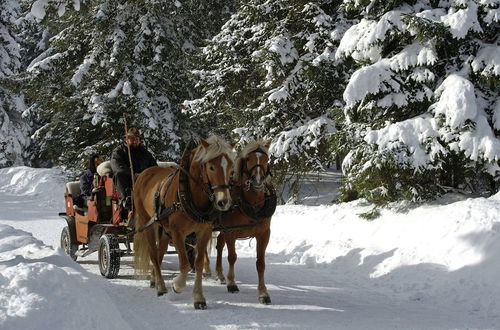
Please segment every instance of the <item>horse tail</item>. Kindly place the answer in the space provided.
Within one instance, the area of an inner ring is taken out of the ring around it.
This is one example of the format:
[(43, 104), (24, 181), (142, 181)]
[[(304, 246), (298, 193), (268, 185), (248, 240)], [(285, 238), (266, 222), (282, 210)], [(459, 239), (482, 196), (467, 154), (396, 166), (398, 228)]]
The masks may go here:
[(148, 275), (150, 267), (150, 258), (148, 248), (148, 240), (147, 231), (152, 229), (149, 228), (141, 232), (137, 231), (134, 236), (134, 263), (135, 275), (142, 278)]

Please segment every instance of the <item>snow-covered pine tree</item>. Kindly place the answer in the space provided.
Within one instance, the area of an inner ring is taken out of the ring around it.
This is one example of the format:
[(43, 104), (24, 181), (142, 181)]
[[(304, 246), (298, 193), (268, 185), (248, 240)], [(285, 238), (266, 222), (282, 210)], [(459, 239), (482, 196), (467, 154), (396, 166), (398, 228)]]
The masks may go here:
[(259, 137), (273, 139), (271, 151), (283, 174), (287, 168), (294, 172), (320, 168), (329, 157), (328, 146), (329, 134), (336, 130), (330, 114), (331, 109), (341, 102), (346, 79), (342, 74), (342, 67), (336, 62), (334, 54), (341, 37), (347, 28), (337, 16), (339, 3), (326, 0), (316, 1), (281, 0), (273, 1), (252, 0), (241, 3), (236, 12), (204, 49), (199, 69), (195, 72), (199, 78), (198, 88), (202, 90), (202, 97), (186, 103), (186, 112), (201, 120), (205, 129), (232, 136), (241, 141)]
[(9, 78), (21, 72), (22, 68), (22, 58), (23, 52), (19, 35), (21, 34), (21, 23), (22, 9), (19, 0), (4, 0), (0, 2), (0, 167), (6, 167), (14, 165), (23, 165), (27, 160), (27, 149), (30, 143), (29, 136), (30, 128), (26, 121), (22, 118), (22, 114), (26, 107), (23, 95), (15, 92), (11, 82)]
[[(192, 97), (192, 85), (187, 68), (189, 55), (205, 37), (210, 37), (210, 30), (223, 15), (217, 16), (226, 6), (223, 1), (210, 1), (203, 4), (201, 10), (198, 1), (165, 1), (147, 0), (125, 1), (117, 0), (55, 1), (35, 1), (31, 11), (49, 30), (52, 35), (49, 48), (29, 65), (28, 70), (30, 82), (27, 86), (31, 102), (30, 113), (42, 126), (33, 134), (39, 148), (38, 155), (39, 159), (72, 167), (85, 163), (89, 154), (97, 152), (106, 157), (124, 134), (123, 119), (125, 114), (129, 125), (139, 126), (149, 146), (160, 158), (175, 159), (179, 156), (182, 137), (186, 135), (179, 117), (178, 105), (184, 100)], [(212, 11), (205, 10), (210, 5)]]
[(361, 196), (380, 203), (401, 199), (418, 200), (431, 197), (450, 188), (474, 188), (480, 177), (488, 177), (488, 189), (493, 189), (495, 177), (498, 183), (498, 162), (500, 155), (498, 100), (500, 68), (498, 22), (499, 1), (480, 0), (434, 1), (365, 1), (345, 0), (343, 10), (360, 20), (344, 34), (336, 54), (338, 58), (352, 58), (359, 68), (352, 76), (344, 92), (346, 124), (342, 134), (348, 154), (343, 164), (346, 177), (344, 193), (355, 191)]

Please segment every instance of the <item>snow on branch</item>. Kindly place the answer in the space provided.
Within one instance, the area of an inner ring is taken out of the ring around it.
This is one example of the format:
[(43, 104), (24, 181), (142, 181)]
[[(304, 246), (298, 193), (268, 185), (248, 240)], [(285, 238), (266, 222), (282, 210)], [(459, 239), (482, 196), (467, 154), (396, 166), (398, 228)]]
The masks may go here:
[(357, 24), (348, 29), (344, 35), (336, 52), (336, 57), (339, 58), (349, 56), (357, 60), (369, 59), (373, 62), (380, 60), (380, 49), (377, 43), (385, 39), (386, 36), (397, 32), (403, 30), (404, 24), (401, 19), (401, 11), (390, 11), (382, 16), (379, 21), (363, 19)]
[(477, 4), (473, 1), (463, 1), (467, 3), (467, 8), (461, 9), (450, 8), (448, 14), (441, 17), (441, 21), (446, 25), (450, 27), (450, 31), (455, 39), (463, 39), (467, 35), (469, 31), (481, 32), (483, 31), (478, 21), (478, 8)]
[(39, 21), (43, 20), (45, 18), (47, 10), (51, 7), (57, 10), (58, 16), (62, 16), (66, 11), (66, 6), (71, 5), (76, 11), (80, 11), (80, 0), (36, 0), (33, 4), (30, 11), (33, 16)]
[(434, 64), (438, 59), (437, 55), (433, 47), (428, 47), (415, 43), (405, 47), (401, 52), (394, 56), (390, 60), (390, 66), (393, 71), (399, 72), (417, 66), (430, 66)]
[[(37, 69), (48, 70), (52, 68), (53, 62), (58, 60), (62, 58), (66, 55), (67, 51), (62, 53), (56, 53), (36, 62), (34, 61), (31, 63), (27, 69), (27, 72), (32, 72)], [(52, 49), (49, 50), (52, 51)]]
[(269, 41), (266, 46), (272, 52), (276, 53), (279, 57), (283, 66), (287, 64), (292, 63), (298, 59), (299, 57), (298, 53), (294, 46), (293, 42), (288, 38), (284, 36), (276, 36)]
[(434, 118), (429, 114), (426, 114), (400, 122), (390, 124), (379, 130), (369, 130), (363, 140), (369, 144), (373, 144), (377, 145), (379, 152), (399, 152), (403, 148), (409, 152), (405, 160), (411, 163), (412, 167), (416, 170), (423, 168), (427, 168), (438, 154), (443, 154), (447, 151), (438, 143), (433, 143), (427, 146), (430, 139), (439, 136), (435, 126)]
[[(456, 74), (452, 74), (446, 78), (436, 91), (439, 100), (429, 108), (434, 112), (436, 118), (441, 114), (445, 119), (445, 123), (450, 129), (445, 126), (439, 129), (444, 141), (449, 142), (451, 150), (461, 151), (472, 160), (477, 161), (480, 157), (490, 162), (497, 162), (500, 158), (500, 141), (495, 135), (486, 117), (484, 110), (479, 107), (477, 102), (473, 84), (468, 80)], [(465, 130), (466, 121), (474, 123), (473, 127)]]
[(465, 124), (466, 120), (471, 120), (475, 118), (478, 112), (475, 93), (473, 84), (468, 80), (456, 74), (450, 74), (438, 88), (435, 93), (439, 100), (431, 108), (436, 115), (444, 114), (446, 125), (457, 129)]
[(273, 140), (274, 141), (269, 150), (271, 154), (278, 158), (284, 157), (286, 159), (288, 154), (297, 154), (299, 150), (304, 148), (299, 148), (298, 146), (299, 140), (301, 145), (307, 149), (317, 147), (317, 146), (321, 139), (325, 137), (325, 134), (336, 132), (334, 122), (326, 116), (322, 116), (317, 118), (312, 119), (305, 123), (298, 123), (296, 127), (289, 130), (280, 132)]
[(497, 100), (493, 109), (493, 113), (492, 120), (494, 125), (494, 129), (499, 130), (500, 132), (500, 100)]
[(91, 65), (95, 63), (95, 53), (93, 53), (89, 58), (85, 58), (83, 62), (78, 68), (73, 76), (70, 81), (76, 88), (87, 73)]
[(500, 46), (492, 44), (484, 44), (482, 48), (478, 52), (474, 60), (472, 61), (471, 65), (474, 72), (480, 72), (481, 75), (486, 76), (500, 76)]
[[(406, 105), (408, 102), (407, 97), (402, 93), (401, 82), (395, 77), (395, 73), (408, 70), (414, 67), (433, 65), (437, 60), (437, 56), (433, 47), (427, 47), (416, 43), (407, 46), (399, 53), (388, 59), (383, 59), (369, 66), (363, 67), (355, 72), (352, 76), (343, 94), (347, 107), (352, 107), (365, 98), (368, 94), (389, 93), (395, 93), (383, 99), (379, 105), (385, 107), (395, 104), (399, 107)], [(433, 73), (429, 71), (415, 70), (411, 77), (416, 79), (427, 80), (434, 78)]]

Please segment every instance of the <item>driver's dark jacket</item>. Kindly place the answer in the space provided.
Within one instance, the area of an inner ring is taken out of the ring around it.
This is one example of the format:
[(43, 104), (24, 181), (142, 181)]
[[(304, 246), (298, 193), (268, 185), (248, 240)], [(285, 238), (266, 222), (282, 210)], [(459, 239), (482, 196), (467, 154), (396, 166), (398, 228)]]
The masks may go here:
[[(140, 173), (146, 169), (153, 166), (157, 166), (157, 162), (151, 153), (141, 144), (136, 148), (130, 148), (132, 162), (133, 168), (134, 173)], [(128, 152), (127, 144), (123, 143), (114, 149), (112, 153), (111, 159), (111, 163), (112, 171), (116, 173), (125, 170), (130, 170), (130, 166)]]

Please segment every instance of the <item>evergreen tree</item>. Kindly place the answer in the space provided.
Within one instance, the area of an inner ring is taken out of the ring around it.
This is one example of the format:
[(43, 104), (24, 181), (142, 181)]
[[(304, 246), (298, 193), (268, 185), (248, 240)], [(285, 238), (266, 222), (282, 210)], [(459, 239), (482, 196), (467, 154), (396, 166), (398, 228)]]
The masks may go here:
[(344, 92), (346, 125), (338, 137), (348, 154), (343, 164), (346, 177), (344, 197), (353, 191), (370, 200), (381, 203), (400, 199), (421, 200), (455, 188), (475, 190), (494, 190), (495, 179), (498, 183), (500, 148), (498, 125), (498, 97), (500, 72), (498, 22), (498, 2), (465, 0), (451, 1), (350, 1), (344, 1), (343, 10), (349, 15), (360, 19), (344, 35), (336, 55), (340, 58), (351, 58), (358, 68), (351, 78)]
[(27, 149), (30, 143), (29, 136), (29, 127), (25, 120), (22, 118), (22, 114), (26, 107), (23, 95), (13, 91), (9, 78), (14, 75), (18, 74), (22, 69), (22, 60), (23, 50), (20, 44), (20, 19), (22, 15), (22, 10), (21, 5), (18, 0), (5, 0), (0, 3), (0, 167), (6, 167), (14, 165), (21, 165), (25, 163), (27, 156)]
[[(183, 125), (178, 108), (179, 103), (192, 96), (192, 84), (187, 67), (189, 56), (204, 37), (210, 37), (210, 29), (215, 27), (223, 15), (216, 16), (225, 6), (222, 1), (205, 2), (200, 9), (197, 1), (169, 1), (143, 0), (132, 1), (114, 0), (91, 0), (83, 2), (45, 1), (36, 2), (32, 11), (48, 29), (51, 35), (49, 48), (27, 67), (29, 83), (26, 89), (31, 102), (30, 113), (41, 125), (34, 134), (38, 146), (37, 155), (39, 159), (72, 167), (85, 163), (89, 154), (96, 152), (106, 156), (124, 135), (124, 116), (129, 126), (134, 125), (140, 128), (150, 148), (162, 159), (176, 159), (180, 153), (181, 141), (187, 133)], [(213, 6), (217, 12), (204, 11), (208, 6)]]
[(199, 78), (198, 88), (202, 91), (202, 97), (186, 103), (186, 112), (201, 120), (205, 129), (232, 136), (243, 142), (254, 137), (273, 138), (271, 152), (283, 174), (287, 169), (297, 172), (320, 168), (330, 157), (328, 146), (329, 135), (336, 129), (330, 113), (335, 106), (340, 106), (345, 85), (342, 63), (335, 60), (335, 50), (347, 26), (337, 14), (339, 3), (330, 1), (272, 1), (253, 0), (239, 4), (237, 11), (203, 50), (199, 69), (195, 72)]

